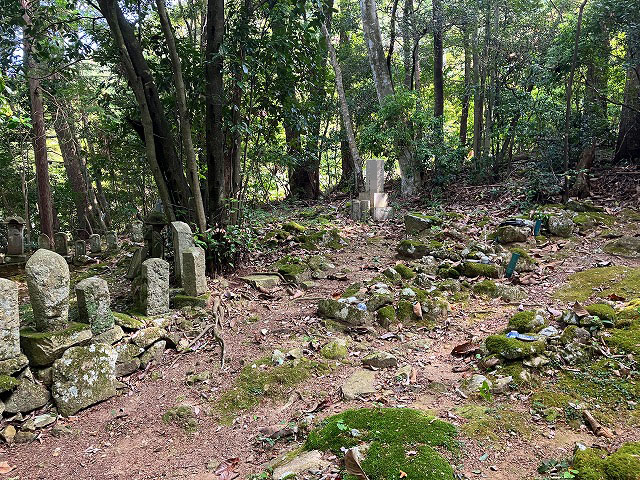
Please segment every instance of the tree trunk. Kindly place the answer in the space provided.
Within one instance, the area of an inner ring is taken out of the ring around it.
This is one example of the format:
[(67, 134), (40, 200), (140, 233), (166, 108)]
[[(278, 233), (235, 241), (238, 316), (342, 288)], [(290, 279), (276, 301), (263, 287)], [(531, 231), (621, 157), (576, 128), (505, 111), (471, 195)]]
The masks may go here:
[[(172, 199), (179, 196), (178, 192), (169, 188), (177, 179), (177, 175), (168, 175), (167, 181), (158, 159), (163, 158), (162, 145), (167, 146), (170, 141), (172, 150), (174, 146), (169, 138), (158, 138), (160, 131), (155, 131), (149, 100), (150, 99), (157, 103), (156, 107), (161, 107), (155, 86), (151, 77), (149, 68), (142, 54), (140, 46), (135, 37), (131, 26), (124, 18), (119, 6), (112, 0), (99, 0), (101, 12), (107, 21), (109, 25), (117, 47), (119, 49), (124, 68), (137, 101), (141, 116), (143, 139), (146, 153), (150, 168), (156, 182), (161, 200), (165, 208), (165, 213), (168, 221), (176, 221), (176, 216)], [(162, 111), (156, 111), (156, 116), (160, 115)], [(181, 166), (180, 171), (184, 180), (184, 177)], [(185, 206), (186, 202), (176, 204)], [(141, 73), (140, 67), (145, 67)], [(175, 151), (171, 151), (175, 156)]]
[(196, 223), (200, 232), (204, 232), (207, 226), (206, 217), (200, 187), (197, 161), (192, 139), (190, 118), (187, 109), (186, 90), (183, 78), (181, 62), (177, 52), (175, 37), (165, 5), (163, 0), (156, 0), (161, 25), (168, 49), (172, 67), (176, 96), (182, 141), (186, 157), (187, 169), (189, 173), (189, 179), (195, 212)]
[(583, 13), (587, 0), (583, 0), (579, 8), (575, 37), (569, 77), (566, 86), (566, 106), (565, 115), (564, 138), (564, 184), (563, 199), (566, 203), (569, 193), (568, 181), (569, 161), (569, 142), (570, 130), (571, 104), (573, 89), (573, 84), (577, 60), (579, 42), (582, 24)]
[(441, 170), (442, 164), (441, 154), (444, 146), (444, 120), (443, 116), (444, 112), (443, 67), (443, 13), (441, 0), (432, 0), (433, 30), (433, 50), (434, 60), (433, 73), (434, 95), (434, 116), (437, 122), (435, 135), (436, 151), (434, 168), (437, 177)]
[[(355, 192), (358, 192), (362, 176), (361, 167), (362, 163), (355, 139), (353, 127), (344, 89), (342, 73), (329, 33), (325, 25), (323, 23), (322, 30), (326, 40), (329, 55), (329, 59), (335, 74), (336, 87), (338, 94), (343, 127), (346, 134), (347, 142), (347, 150), (344, 149), (344, 139), (341, 143), (342, 161), (342, 179), (348, 178), (349, 173), (353, 174), (354, 188)], [(350, 166), (345, 169), (345, 163)]]
[[(38, 208), (40, 220), (40, 228), (42, 233), (48, 235), (53, 245), (54, 225), (53, 200), (50, 185), (46, 138), (46, 130), (44, 120), (44, 108), (40, 83), (38, 66), (34, 58), (32, 48), (32, 39), (24, 35), (24, 48), (25, 70), (27, 75), (31, 108), (31, 117), (33, 128), (33, 143), (38, 191)], [(38, 8), (38, 3), (27, 0), (22, 0), (22, 6), (25, 12), (23, 16), (26, 25), (31, 25), (31, 8)]]
[(413, 83), (412, 74), (414, 67), (413, 55), (414, 31), (413, 23), (414, 19), (414, 11), (413, 0), (405, 0), (403, 7), (403, 17), (401, 27), (402, 27), (403, 49), (404, 81), (404, 86), (409, 90), (413, 90)]
[(479, 172), (482, 146), (483, 118), (484, 93), (483, 69), (481, 63), (478, 29), (478, 21), (476, 17), (474, 24), (472, 35), (473, 76), (474, 96), (474, 113), (473, 136), (473, 149), (475, 160), (475, 169)]
[(640, 158), (640, 32), (640, 28), (636, 27), (632, 27), (634, 31), (627, 33), (628, 41), (628, 58), (630, 67), (627, 72), (624, 94), (623, 106), (621, 112), (619, 129), (614, 160), (619, 161), (626, 159), (638, 162)]
[(98, 217), (101, 217), (101, 212), (96, 212), (89, 198), (87, 183), (83, 172), (80, 148), (77, 138), (72, 130), (73, 118), (71, 110), (61, 99), (56, 99), (57, 107), (53, 117), (53, 123), (68, 179), (73, 191), (73, 197), (76, 210), (78, 228), (90, 231), (99, 230)]
[(225, 170), (224, 165), (224, 141), (222, 115), (223, 105), (223, 57), (220, 51), (223, 39), (224, 29), (224, 0), (208, 0), (207, 11), (205, 62), (206, 129), (207, 173), (209, 196), (209, 215), (212, 225), (224, 224), (223, 211)]
[(468, 27), (466, 24), (463, 28), (464, 61), (464, 88), (460, 121), (459, 136), (460, 145), (464, 150), (467, 144), (468, 119), (471, 93), (471, 55), (469, 41), (469, 32)]
[[(367, 44), (369, 62), (371, 67), (379, 103), (382, 105), (385, 99), (394, 93), (391, 77), (386, 64), (383, 48), (375, 0), (360, 0), (361, 13), (365, 43)], [(401, 185), (402, 193), (406, 195), (412, 195), (420, 182), (420, 171), (414, 163), (413, 153), (406, 147), (398, 146), (398, 159), (401, 175)]]

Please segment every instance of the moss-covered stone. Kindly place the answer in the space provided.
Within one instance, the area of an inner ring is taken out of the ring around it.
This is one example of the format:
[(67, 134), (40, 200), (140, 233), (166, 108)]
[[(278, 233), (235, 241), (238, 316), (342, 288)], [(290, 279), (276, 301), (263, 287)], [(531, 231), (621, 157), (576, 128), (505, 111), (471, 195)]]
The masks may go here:
[(23, 353), (28, 357), (30, 365), (39, 367), (51, 365), (54, 361), (62, 356), (65, 350), (71, 347), (88, 344), (92, 337), (92, 333), (89, 325), (77, 323), (72, 323), (66, 329), (52, 332), (38, 332), (29, 328), (22, 329), (20, 332), (20, 340)]
[(413, 306), (413, 302), (405, 300), (400, 300), (397, 305), (396, 312), (396, 317), (398, 322), (404, 323), (415, 322), (421, 319), (414, 312)]
[(509, 360), (513, 360), (525, 358), (537, 354), (542, 353), (546, 347), (544, 340), (538, 340), (531, 342), (522, 341), (514, 338), (509, 338), (503, 335), (493, 335), (488, 337), (485, 342), (486, 347), (489, 353), (500, 355)]
[(424, 242), (406, 239), (399, 242), (396, 250), (399, 257), (413, 259), (419, 259), (423, 257), (429, 253), (429, 247)]
[(604, 450), (596, 448), (590, 448), (583, 450), (579, 450), (575, 453), (573, 461), (573, 468), (578, 472), (576, 476), (576, 480), (638, 480), (640, 477), (640, 442), (625, 443), (615, 452), (610, 455)]
[(627, 302), (617, 313), (616, 316), (616, 327), (622, 327), (629, 326), (636, 320), (640, 320), (640, 298)]
[(406, 233), (410, 235), (420, 233), (434, 226), (438, 226), (443, 223), (442, 219), (436, 216), (431, 216), (416, 212), (406, 214), (404, 218)]
[(171, 300), (172, 308), (177, 309), (188, 307), (196, 307), (205, 308), (210, 297), (210, 293), (208, 292), (200, 296), (192, 296), (180, 294), (175, 295)]
[(345, 339), (334, 339), (323, 346), (320, 351), (320, 355), (327, 359), (336, 360), (340, 360), (345, 358), (348, 354), (347, 343)]
[(20, 380), (11, 376), (5, 375), (0, 375), (0, 394), (10, 391), (16, 388), (20, 384)]
[(342, 298), (347, 298), (351, 297), (356, 296), (359, 294), (361, 287), (362, 289), (362, 284), (361, 282), (357, 282), (348, 286), (345, 290), (342, 295)]
[(5, 360), (0, 361), (0, 376), (5, 375), (9, 376), (18, 372), (28, 365), (28, 360), (26, 356), (22, 353), (16, 357)]
[(635, 321), (627, 328), (615, 328), (610, 331), (610, 336), (606, 337), (605, 341), (609, 347), (620, 353), (628, 353), (638, 355), (640, 354), (640, 321)]
[(413, 278), (417, 275), (416, 274), (412, 269), (401, 263), (399, 263), (394, 267), (396, 271), (400, 274), (403, 279), (408, 280)]
[(477, 262), (463, 262), (461, 273), (468, 277), (476, 277), (481, 276), (491, 278), (498, 278), (501, 272), (497, 265), (493, 264), (484, 264)]
[(616, 313), (614, 309), (609, 304), (601, 303), (595, 303), (597, 304), (592, 304), (585, 307), (590, 315), (599, 317), (601, 320), (609, 322), (613, 324), (616, 320)]
[(366, 312), (344, 302), (340, 302), (333, 299), (323, 299), (318, 304), (318, 315), (324, 318), (332, 319), (351, 326), (357, 326), (366, 323), (368, 316)]
[(114, 317), (116, 325), (120, 326), (125, 330), (131, 331), (140, 329), (145, 327), (145, 323), (140, 320), (139, 319), (125, 313), (113, 312)]
[(387, 328), (396, 322), (396, 311), (392, 305), (388, 305), (379, 309), (376, 313), (376, 319), (379, 324), (384, 327)]
[(486, 295), (491, 297), (495, 297), (498, 291), (498, 288), (495, 282), (490, 280), (484, 280), (474, 284), (472, 288), (473, 292), (479, 295)]
[(572, 274), (567, 280), (566, 284), (559, 289), (554, 294), (554, 298), (563, 301), (571, 302), (578, 301), (582, 302), (587, 300), (596, 293), (599, 297), (604, 298), (611, 294), (615, 294), (629, 298), (635, 298), (640, 296), (640, 268), (633, 268), (622, 266), (610, 266), (612, 267), (593, 268)]
[(366, 303), (368, 311), (372, 312), (378, 310), (383, 306), (391, 304), (394, 300), (393, 295), (389, 294), (373, 294)]
[(545, 326), (544, 318), (535, 311), (523, 311), (515, 313), (509, 321), (507, 328), (508, 331), (515, 330), (521, 333), (536, 333)]
[(623, 236), (608, 243), (603, 247), (603, 251), (610, 254), (633, 258), (640, 257), (640, 237), (628, 236)]
[(192, 406), (188, 405), (178, 405), (167, 410), (162, 416), (163, 422), (167, 424), (176, 424), (182, 428), (188, 433), (193, 433), (197, 431), (198, 427), (198, 423)]
[(280, 275), (281, 275), (288, 281), (295, 283), (299, 283), (303, 281), (311, 279), (311, 272), (308, 266), (303, 259), (289, 255), (284, 255), (275, 265), (275, 267)]
[[(343, 456), (343, 450), (364, 443), (369, 445), (361, 465), (370, 480), (379, 480), (400, 478), (403, 471), (409, 479), (434, 480), (454, 480), (453, 469), (437, 449), (442, 449), (455, 453), (458, 449), (455, 427), (417, 410), (406, 408), (381, 408), (348, 410), (325, 420), (317, 429), (311, 432), (305, 444), (305, 450), (329, 451), (336, 455)], [(352, 480), (356, 477), (344, 475), (345, 480)], [(361, 433), (357, 436), (351, 435), (354, 430)], [(407, 454), (413, 450), (416, 454)]]
[(459, 269), (448, 266), (443, 266), (445, 267), (439, 267), (437, 271), (438, 276), (442, 277), (440, 278), (445, 278), (456, 279), (460, 277), (460, 273)]
[(290, 233), (304, 233), (307, 229), (306, 227), (294, 221), (290, 221), (282, 225), (282, 229)]

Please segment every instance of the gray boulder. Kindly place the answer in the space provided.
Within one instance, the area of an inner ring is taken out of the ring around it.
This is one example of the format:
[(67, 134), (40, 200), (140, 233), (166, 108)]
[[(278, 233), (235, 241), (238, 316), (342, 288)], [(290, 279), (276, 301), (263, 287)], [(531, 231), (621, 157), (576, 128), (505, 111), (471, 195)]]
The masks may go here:
[(27, 373), (22, 375), (20, 379), (20, 383), (5, 401), (5, 412), (10, 414), (19, 413), (25, 413), (34, 410), (43, 406), (49, 401), (50, 395), (46, 387), (34, 381), (32, 377), (31, 372), (27, 370)]
[(574, 222), (571, 215), (565, 212), (557, 215), (553, 215), (549, 217), (548, 224), (548, 229), (551, 234), (554, 235), (565, 238), (570, 237), (573, 232), (574, 226)]
[(528, 237), (531, 233), (530, 229), (525, 227), (519, 227), (511, 225), (505, 225), (500, 227), (496, 231), (496, 235), (499, 243), (504, 244), (523, 242), (526, 242)]
[(55, 361), (53, 367), (53, 378), (52, 393), (59, 412), (65, 416), (72, 415), (85, 408), (110, 398), (116, 394), (116, 363), (118, 355), (113, 347), (105, 344), (94, 344), (87, 347), (72, 347), (64, 353), (63, 357)]

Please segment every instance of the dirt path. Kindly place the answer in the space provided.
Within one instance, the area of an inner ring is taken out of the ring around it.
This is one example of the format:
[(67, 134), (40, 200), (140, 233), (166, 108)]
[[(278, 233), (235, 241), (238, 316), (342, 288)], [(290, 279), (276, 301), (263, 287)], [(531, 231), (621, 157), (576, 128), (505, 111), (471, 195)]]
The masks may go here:
[[(337, 270), (348, 269), (348, 281), (318, 279), (315, 286), (296, 299), (285, 291), (263, 297), (234, 277), (228, 278), (229, 307), (234, 328), (226, 326), (227, 363), (223, 371), (218, 368), (219, 352), (212, 346), (187, 354), (166, 353), (160, 366), (132, 376), (123, 394), (67, 419), (59, 420), (55, 429), (44, 430), (37, 442), (28, 445), (0, 446), (0, 461), (6, 460), (17, 468), (1, 478), (57, 480), (70, 478), (95, 479), (216, 479), (215, 468), (224, 459), (238, 457), (240, 479), (262, 471), (269, 462), (298, 445), (295, 440), (281, 440), (272, 445), (258, 441), (259, 428), (297, 419), (327, 398), (331, 402), (316, 415), (320, 419), (350, 407), (377, 406), (411, 406), (433, 412), (443, 419), (459, 425), (467, 421), (460, 417), (458, 408), (471, 402), (459, 393), (460, 382), (474, 373), (475, 365), (450, 355), (453, 346), (503, 330), (518, 305), (472, 296), (468, 302), (456, 305), (446, 324), (431, 331), (406, 328), (387, 341), (371, 333), (353, 337), (349, 357), (327, 374), (312, 377), (293, 387), (280, 401), (267, 400), (248, 412), (240, 412), (231, 425), (218, 422), (214, 403), (221, 393), (230, 389), (244, 366), (279, 349), (283, 351), (307, 345), (311, 337), (322, 343), (334, 336), (315, 315), (318, 299), (340, 292), (353, 281), (368, 280), (385, 267), (396, 263), (395, 247), (405, 230), (397, 224), (381, 227), (357, 226), (344, 220), (342, 232), (351, 242), (345, 249), (329, 254)], [(498, 438), (490, 441), (462, 436), (463, 446), (459, 472), (470, 478), (488, 478), (496, 480), (532, 479), (542, 458), (568, 458), (576, 441), (589, 445), (597, 441), (587, 429), (575, 430), (565, 424), (531, 420), (529, 394), (516, 392), (494, 398), (490, 407), (506, 409), (521, 416), (523, 431), (494, 431)], [(573, 272), (590, 268), (602, 261), (612, 261), (617, 265), (640, 266), (640, 262), (595, 253), (606, 240), (589, 233), (555, 252), (542, 254), (544, 263), (559, 262), (525, 288), (528, 296), (521, 303), (528, 306), (564, 306), (552, 299), (550, 294)], [(360, 358), (371, 349), (387, 350), (397, 355), (400, 365), (411, 365), (417, 373), (411, 384), (397, 383), (392, 370), (377, 371), (378, 392), (367, 400), (341, 401), (340, 385), (360, 364)], [(189, 434), (179, 424), (163, 422), (162, 415), (180, 403), (194, 407), (197, 428)], [(618, 425), (616, 442), (640, 439), (640, 432)], [(210, 370), (209, 381), (188, 386), (187, 375)], [(221, 288), (222, 282), (214, 282), (211, 288)], [(380, 241), (369, 240), (374, 234)]]

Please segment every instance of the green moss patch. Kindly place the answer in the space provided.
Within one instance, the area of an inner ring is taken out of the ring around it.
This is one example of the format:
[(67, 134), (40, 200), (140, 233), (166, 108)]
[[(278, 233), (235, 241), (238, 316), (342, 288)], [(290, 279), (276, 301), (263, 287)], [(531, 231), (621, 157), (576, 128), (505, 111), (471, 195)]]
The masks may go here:
[(203, 295), (198, 297), (179, 294), (174, 296), (172, 299), (172, 308), (178, 309), (186, 307), (196, 307), (205, 308), (208, 300), (210, 296), (210, 293), (206, 293)]
[(330, 370), (326, 363), (314, 361), (304, 358), (282, 364), (278, 366), (273, 366), (270, 358), (264, 358), (244, 367), (236, 379), (232, 388), (221, 395), (213, 408), (222, 416), (223, 420), (228, 421), (232, 419), (235, 413), (252, 409), (258, 405), (265, 398), (279, 398), (283, 395), (293, 386), (305, 380), (315, 373), (326, 373)]
[(5, 375), (0, 375), (0, 394), (15, 389), (21, 382), (19, 380), (11, 376)]
[(536, 313), (533, 311), (522, 311), (516, 313), (509, 321), (508, 326), (508, 330), (516, 330), (521, 333), (526, 333), (531, 331), (531, 326), (534, 320)]
[[(371, 480), (383, 480), (400, 478), (400, 471), (406, 472), (406, 478), (426, 480), (454, 480), (454, 471), (450, 464), (436, 449), (441, 449), (454, 453), (458, 450), (455, 427), (417, 410), (406, 408), (384, 408), (380, 409), (366, 409), (348, 410), (325, 420), (317, 429), (311, 432), (305, 444), (305, 450), (330, 451), (336, 455), (343, 457), (342, 448), (349, 448), (364, 444), (369, 445), (361, 466)], [(347, 474), (343, 478), (347, 480), (354, 480), (355, 477)], [(418, 452), (409, 456), (408, 452)]]
[(614, 309), (609, 304), (601, 303), (598, 303), (587, 306), (586, 309), (590, 315), (599, 317), (601, 320), (613, 323), (615, 323), (616, 317), (616, 313)]
[(481, 276), (491, 278), (497, 278), (500, 276), (500, 272), (499, 268), (495, 265), (491, 264), (484, 264), (476, 262), (464, 262), (462, 266), (462, 272), (465, 276), (470, 277), (474, 277)]
[(498, 293), (498, 288), (495, 282), (490, 280), (484, 280), (474, 284), (472, 288), (473, 292), (480, 295), (487, 295), (493, 297)]
[(198, 423), (194, 415), (194, 412), (192, 407), (188, 405), (179, 405), (170, 409), (162, 415), (163, 422), (168, 424), (173, 423), (178, 425), (189, 433), (194, 433), (198, 427)]
[(388, 305), (379, 309), (376, 313), (376, 319), (378, 323), (382, 326), (386, 328), (395, 323), (396, 321), (396, 312), (393, 306)]
[(554, 293), (554, 298), (563, 301), (571, 302), (576, 301), (585, 301), (592, 297), (597, 291), (597, 296), (604, 298), (611, 294), (615, 294), (628, 298), (634, 298), (640, 296), (640, 268), (632, 268), (621, 266), (610, 266), (612, 267), (594, 268), (572, 274), (568, 279), (566, 284)]
[(470, 404), (459, 407), (454, 411), (457, 415), (468, 421), (459, 428), (465, 435), (473, 439), (493, 443), (498, 441), (501, 434), (509, 434), (509, 432), (514, 432), (528, 438), (532, 432), (527, 421), (520, 413), (509, 408), (499, 407), (490, 407), (474, 404)]
[(394, 268), (400, 275), (402, 278), (406, 280), (414, 278), (416, 274), (412, 269), (401, 263), (398, 263)]
[(139, 319), (125, 313), (113, 312), (115, 323), (121, 327), (126, 330), (137, 330), (145, 327), (145, 324)]
[(543, 352), (546, 346), (544, 341), (540, 340), (529, 342), (522, 341), (514, 338), (509, 338), (503, 335), (494, 335), (487, 337), (485, 343), (486, 347), (489, 352), (503, 357), (510, 360), (522, 359)]
[(640, 442), (625, 443), (615, 452), (608, 456), (605, 450), (595, 448), (591, 448), (577, 451), (573, 460), (573, 468), (578, 471), (576, 478), (578, 480), (638, 480), (640, 476)]
[(605, 338), (607, 345), (619, 353), (628, 353), (638, 355), (640, 355), (640, 321), (635, 321), (627, 328), (615, 328), (610, 331), (610, 336)]

